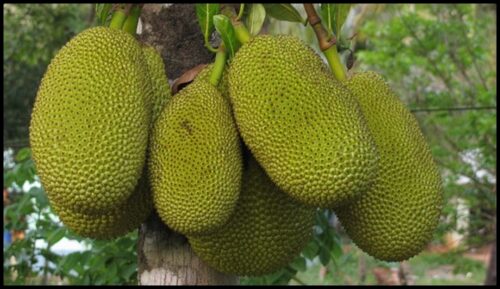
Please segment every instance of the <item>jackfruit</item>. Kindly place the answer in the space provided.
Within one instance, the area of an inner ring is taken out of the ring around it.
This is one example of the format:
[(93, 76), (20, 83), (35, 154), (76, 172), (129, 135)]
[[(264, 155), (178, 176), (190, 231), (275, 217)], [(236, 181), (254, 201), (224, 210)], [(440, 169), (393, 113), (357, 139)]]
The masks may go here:
[(52, 207), (64, 225), (75, 233), (83, 237), (87, 237), (97, 239), (112, 239), (123, 235), (138, 228), (143, 221), (149, 216), (153, 209), (153, 203), (151, 194), (146, 175), (140, 180), (134, 193), (122, 204), (111, 209), (106, 212), (94, 214), (90, 214), (75, 212), (61, 204), (61, 205), (56, 202), (51, 202)]
[(144, 54), (148, 69), (150, 78), (152, 83), (153, 96), (152, 103), (152, 119), (151, 124), (153, 124), (156, 120), (166, 103), (168, 103), (171, 98), (171, 91), (167, 76), (165, 70), (165, 66), (163, 60), (161, 56), (154, 47), (148, 46), (143, 46), (142, 49)]
[(329, 207), (350, 201), (368, 189), (376, 173), (378, 157), (371, 137), (355, 99), (347, 89), (336, 80), (317, 54), (304, 43), (295, 37), (282, 35), (278, 36), (262, 35), (254, 38), (238, 50), (230, 66), (229, 73), (229, 88), (236, 121), (243, 140), (272, 179), (279, 187), (301, 202), (315, 207)]
[(357, 246), (370, 255), (383, 261), (403, 261), (419, 253), (430, 240), (439, 220), (443, 200), (440, 175), (416, 120), (380, 75), (374, 72), (355, 74), (346, 84), (358, 99), (376, 144), (380, 157), (379, 163), (380, 169), (373, 186), (353, 202), (334, 210), (347, 233)]
[[(226, 101), (230, 102), (229, 93), (228, 71), (227, 66), (225, 66), (223, 71), (222, 76), (217, 86), (218, 89), (223, 96), (226, 100)], [(205, 68), (200, 71), (196, 77), (196, 79), (203, 80), (208, 82), (210, 79), (214, 65), (215, 64), (208, 64)]]
[(296, 201), (282, 191), (274, 184), (254, 158), (250, 157), (244, 170), (242, 190), (235, 210), (229, 221), (222, 229), (210, 234), (196, 235), (187, 236), (193, 251), (208, 265), (221, 272), (242, 276), (256, 276), (271, 273), (287, 265), (296, 257), (311, 238), (314, 223), (315, 209), (306, 206)]
[(230, 105), (223, 97), (216, 87), (202, 79), (196, 79), (172, 98), (160, 115), (154, 126), (152, 134), (149, 168), (155, 207), (164, 223), (174, 230), (183, 234), (192, 234), (212, 231), (226, 223), (234, 208), (239, 195), (242, 171), (241, 154), (238, 134), (232, 116)]
[(150, 117), (151, 84), (148, 78), (145, 60), (139, 43), (129, 34), (119, 30), (102, 27), (97, 27), (85, 30), (69, 41), (52, 60), (43, 78), (38, 91), (32, 115), (30, 130), (30, 141), (37, 170), (50, 201), (73, 212), (94, 214), (112, 209), (123, 204), (132, 194), (142, 173), (147, 148)]
[[(153, 203), (146, 171), (144, 171), (133, 194), (128, 198), (126, 202), (107, 211), (102, 213), (88, 214), (75, 212), (52, 201), (52, 206), (65, 225), (80, 236), (98, 239), (110, 239), (118, 237), (138, 228), (138, 227), (149, 215), (153, 209)], [(165, 72), (162, 58), (154, 48), (149, 46), (143, 46), (142, 48), (146, 61), (148, 71), (148, 75), (152, 82), (152, 90), (151, 99), (149, 99), (152, 116), (151, 126), (159, 114), (162, 108), (171, 99), (170, 87)]]

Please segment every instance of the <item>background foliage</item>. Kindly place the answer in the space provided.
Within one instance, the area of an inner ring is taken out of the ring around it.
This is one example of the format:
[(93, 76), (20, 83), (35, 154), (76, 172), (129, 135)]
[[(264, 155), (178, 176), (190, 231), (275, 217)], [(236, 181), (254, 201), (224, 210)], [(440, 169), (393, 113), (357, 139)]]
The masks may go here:
[[(357, 53), (359, 69), (366, 70), (376, 70), (383, 74), (410, 109), (415, 109), (415, 115), (418, 119), (442, 172), (445, 189), (445, 212), (446, 222), (441, 222), (440, 233), (456, 227), (457, 200), (462, 198), (471, 209), (470, 224), (468, 228), (468, 244), (477, 246), (492, 241), (493, 221), (496, 205), (496, 26), (491, 24), (496, 23), (496, 15), (486, 6), (465, 4), (443, 5), (405, 5), (388, 5), (383, 13), (379, 13), (366, 20), (361, 32), (366, 41), (362, 50)], [(437, 111), (417, 111), (422, 108), (438, 108), (443, 110)], [(470, 110), (449, 110), (456, 107), (470, 108)]]
[(93, 23), (93, 5), (55, 4), (5, 4), (3, 12), (4, 20), (3, 64), (4, 72), (4, 113), (3, 117), (4, 123), (3, 136), (4, 148), (9, 147), (21, 148), (28, 146), (28, 127), (35, 94), (42, 76), (46, 69), (48, 64), (57, 51), (74, 35)]
[[(375, 70), (383, 74), (410, 109), (414, 110), (441, 170), (445, 189), (445, 209), (439, 229), (435, 234), (434, 243), (444, 243), (446, 234), (454, 230), (463, 230), (466, 237), (462, 250), (490, 243), (494, 237), (492, 230), (496, 209), (496, 110), (483, 107), (496, 107), (496, 6), (472, 4), (398, 4), (394, 5), (354, 5), (340, 36), (355, 50), (356, 62), (352, 71)], [(94, 23), (94, 7), (90, 5), (50, 4), (6, 4), (4, 8), (4, 187), (9, 193), (9, 202), (4, 204), (4, 231), (19, 232), (25, 235), (4, 248), (4, 279), (6, 284), (47, 284), (60, 282), (70, 284), (137, 284), (136, 259), (137, 232), (109, 242), (81, 238), (68, 231), (51, 211), (43, 188), (37, 186), (38, 180), (29, 149), (20, 149), (28, 146), (28, 126), (34, 99), (39, 82), (51, 58), (72, 36)], [(288, 266), (273, 274), (257, 278), (242, 278), (241, 284), (316, 284), (318, 270), (326, 269), (331, 279), (324, 279), (336, 284), (358, 284), (376, 282), (372, 279), (356, 280), (358, 262), (364, 254), (356, 250), (345, 236), (334, 215), (329, 210), (322, 210), (317, 212), (314, 237), (302, 253)], [(482, 272), (477, 263), (466, 261), (453, 254), (437, 256), (424, 254), (410, 262), (416, 272), (424, 271), (425, 264), (455, 263), (457, 272)], [(263, 29), (270, 33), (296, 34), (317, 49), (317, 42), (311, 29), (298, 22), (282, 22), (266, 19)], [(63, 255), (54, 252), (53, 246), (63, 239), (83, 242), (85, 250)], [(469, 209), (468, 226), (460, 226), (458, 204), (464, 204)], [(390, 267), (395, 265), (368, 259), (368, 265)], [(421, 111), (422, 108), (440, 108), (436, 111)], [(453, 107), (467, 107), (467, 110), (449, 110)], [(265, 6), (267, 13), (272, 13), (273, 7)], [(7, 148), (14, 148), (12, 155)]]

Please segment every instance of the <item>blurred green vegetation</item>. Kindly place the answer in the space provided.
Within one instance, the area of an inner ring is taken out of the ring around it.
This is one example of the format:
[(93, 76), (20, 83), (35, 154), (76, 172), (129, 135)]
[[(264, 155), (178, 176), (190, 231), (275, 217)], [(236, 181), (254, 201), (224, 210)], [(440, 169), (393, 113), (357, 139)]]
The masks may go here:
[[(394, 5), (385, 5), (384, 9), (367, 17), (359, 32), (361, 38), (365, 41), (356, 52), (358, 66), (352, 70), (375, 70), (383, 75), (410, 109), (437, 108), (442, 111), (415, 111), (415, 115), (430, 145), (443, 177), (445, 197), (445, 205), (443, 219), (437, 232), (437, 237), (457, 227), (457, 206), (460, 198), (470, 210), (469, 224), (463, 233), (468, 235), (467, 246), (481, 246), (493, 240), (493, 221), (496, 209), (496, 12), (486, 5), (474, 4), (400, 4)], [(456, 107), (470, 108), (470, 110), (447, 110)], [(486, 107), (494, 109), (478, 109)]]
[[(136, 252), (138, 235), (136, 231), (112, 241), (98, 241), (78, 236), (63, 226), (50, 207), (45, 191), (39, 186), (26, 186), (38, 181), (32, 159), (30, 149), (26, 148), (19, 151), (12, 162), (4, 162), (4, 186), (10, 189), (8, 205), (4, 205), (4, 231), (15, 232), (23, 232), (22, 236), (4, 248), (3, 278), (6, 285), (22, 284), (49, 284), (55, 279), (64, 284), (79, 285), (137, 284), (137, 257)], [(59, 255), (51, 248), (64, 238), (71, 240), (81, 242), (85, 249), (65, 255)]]
[[(406, 262), (409, 268), (407, 275), (409, 283), (415, 285), (483, 285), (486, 272), (486, 267), (484, 263), (464, 257), (459, 253), (455, 252), (445, 253), (424, 252)], [(337, 260), (338, 266), (331, 265), (322, 268), (321, 264), (316, 260), (312, 262), (307, 270), (297, 274), (297, 279), (306, 284), (311, 285), (378, 285), (374, 270), (382, 268), (388, 269), (386, 275), (381, 275), (390, 280), (390, 269), (398, 270), (397, 263), (388, 263), (379, 261), (367, 255), (354, 246), (350, 245), (349, 250), (346, 250), (342, 257)], [(362, 281), (360, 273), (360, 258), (364, 258), (366, 274)], [(298, 284), (296, 280), (291, 280), (290, 284)]]
[(4, 148), (11, 147), (18, 149), (28, 146), (28, 130), (31, 111), (39, 83), (50, 61), (57, 51), (73, 36), (94, 23), (94, 5), (86, 4), (4, 4), (3, 9), (4, 24), (3, 55), (4, 83), (3, 89), (4, 101), (4, 119), (3, 136)]
[[(443, 109), (439, 111), (414, 111), (442, 172), (446, 199), (442, 220), (434, 238), (434, 244), (444, 243), (446, 234), (454, 230), (466, 235), (461, 249), (442, 254), (425, 252), (407, 262), (416, 284), (483, 284), (485, 267), (482, 263), (462, 257), (461, 252), (473, 247), (480, 247), (493, 241), (493, 219), (496, 213), (496, 109), (448, 110), (453, 107), (496, 107), (496, 6), (484, 4), (364, 4), (353, 6), (355, 17), (349, 18), (340, 36), (355, 49), (356, 62), (352, 71), (375, 70), (383, 74), (410, 109), (434, 108)], [(70, 38), (87, 27), (95, 25), (93, 5), (87, 4), (5, 4), (4, 9), (4, 188), (8, 188), (10, 204), (4, 206), (4, 230), (24, 233), (24, 238), (15, 240), (10, 246), (4, 246), (4, 284), (51, 284), (56, 282), (46, 276), (56, 276), (65, 284), (137, 284), (137, 232), (109, 242), (80, 238), (64, 227), (51, 210), (43, 188), (35, 186), (25, 190), (24, 184), (38, 182), (29, 149), (20, 149), (28, 146), (28, 129), (31, 110), (39, 82), (51, 58)], [(350, 251), (342, 250), (347, 244), (340, 242), (347, 237), (335, 223), (335, 216), (327, 210), (318, 212), (314, 238), (298, 257), (288, 266), (273, 274), (257, 278), (241, 278), (241, 284), (376, 284), (375, 276), (369, 273), (375, 267), (394, 267), (394, 264), (377, 261), (353, 247)], [(265, 20), (267, 33), (295, 34), (317, 49), (317, 42), (310, 27), (302, 24)], [(54, 253), (51, 248), (64, 238), (85, 243), (85, 250), (62, 256)], [(453, 276), (447, 279), (429, 276), (428, 271), (441, 267), (451, 265)], [(360, 256), (365, 259), (367, 272), (365, 281), (359, 281)], [(461, 223), (463, 216), (458, 208), (463, 202), (468, 210), (467, 225)], [(5, 148), (14, 148), (15, 162), (6, 161)], [(322, 282), (318, 277), (320, 265), (329, 269)], [(40, 264), (41, 257), (48, 261)]]

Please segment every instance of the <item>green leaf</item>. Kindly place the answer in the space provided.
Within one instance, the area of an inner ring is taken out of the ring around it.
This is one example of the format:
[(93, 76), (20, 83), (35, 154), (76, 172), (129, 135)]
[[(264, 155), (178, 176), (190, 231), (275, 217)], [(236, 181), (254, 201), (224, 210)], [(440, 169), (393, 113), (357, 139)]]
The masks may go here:
[[(289, 275), (295, 275), (293, 271), (295, 271), (295, 269), (291, 268), (288, 266), (284, 268), (266, 276), (267, 278), (265, 279), (267, 279), (265, 284), (271, 284), (275, 285), (282, 284), (284, 283), (287, 284), (288, 282), (287, 281), (292, 277)], [(291, 271), (293, 272), (289, 272), (289, 270)]]
[(47, 238), (48, 246), (50, 247), (58, 242), (64, 237), (66, 232), (66, 228), (62, 227), (60, 227), (54, 231), (50, 232)]
[(306, 20), (300, 14), (291, 4), (285, 3), (275, 3), (271, 4), (265, 3), (267, 4), (263, 4), (267, 14), (272, 17), (278, 20), (303, 23), (305, 26)]
[(321, 4), (321, 8), (320, 13), (322, 22), (325, 27), (331, 32), (333, 32), (334, 28), (335, 19), (334, 12), (334, 7), (338, 4), (323, 4), (325, 3)]
[(214, 32), (214, 27), (213, 16), (220, 12), (220, 4), (202, 3), (195, 4), (195, 9), (199, 25), (204, 36), (205, 42), (208, 45), (210, 35)]
[(69, 275), (71, 270), (75, 268), (77, 263), (80, 261), (81, 253), (77, 252), (66, 255), (67, 256), (63, 257), (63, 258), (58, 267), (62, 272), (63, 274), (68, 275)]
[(332, 253), (334, 258), (336, 259), (340, 258), (343, 254), (342, 247), (341, 249), (340, 241), (336, 238), (334, 238), (334, 241), (332, 247)]
[(245, 18), (246, 25), (251, 35), (257, 35), (260, 31), (264, 22), (266, 15), (266, 11), (263, 5), (258, 3), (254, 4), (251, 4), (250, 11), (246, 19)]
[(30, 158), (31, 156), (31, 150), (28, 146), (28, 148), (24, 148), (20, 150), (19, 151), (16, 155), (16, 158), (15, 158), (17, 162), (22, 162)]
[(351, 6), (351, 4), (326, 4), (322, 3), (321, 6), (321, 13), (322, 21), (329, 31), (335, 35), (339, 35), (342, 27), (345, 22)]
[(128, 280), (133, 274), (137, 272), (137, 268), (136, 264), (131, 264), (125, 267), (126, 268), (121, 268), (120, 273), (120, 274), (124, 279)]
[(330, 261), (331, 255), (330, 257), (330, 252), (327, 248), (323, 247), (320, 247), (319, 256), (320, 262), (321, 262), (323, 266), (327, 266)]
[(7, 188), (11, 187), (15, 181), (16, 177), (15, 173), (11, 170), (4, 173), (4, 187)]
[(302, 272), (306, 270), (306, 259), (302, 257), (298, 256), (290, 265), (290, 266), (298, 271), (300, 271)]
[(303, 250), (302, 253), (306, 258), (310, 260), (314, 259), (317, 255), (319, 251), (319, 246), (315, 240), (313, 240), (315, 239), (311, 240)]
[(231, 23), (229, 18), (227, 16), (219, 14), (220, 15), (215, 15), (213, 20), (216, 29), (220, 34), (225, 46), (226, 50), (229, 54), (229, 57), (232, 58), (236, 52), (239, 47), (239, 43), (236, 37), (235, 33), (234, 28)]
[(97, 4), (96, 5), (96, 15), (99, 20), (99, 24), (102, 25), (106, 25), (107, 21), (111, 14), (110, 12), (112, 7), (112, 4), (110, 3), (99, 3)]

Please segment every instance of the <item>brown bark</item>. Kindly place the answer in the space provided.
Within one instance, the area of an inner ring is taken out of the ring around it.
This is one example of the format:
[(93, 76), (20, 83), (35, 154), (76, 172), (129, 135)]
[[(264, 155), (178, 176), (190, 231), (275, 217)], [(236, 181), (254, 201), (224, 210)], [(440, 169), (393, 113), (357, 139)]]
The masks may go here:
[(138, 277), (140, 285), (238, 285), (238, 278), (235, 276), (229, 276), (216, 271), (208, 266), (195, 255), (185, 237), (172, 231), (162, 223), (158, 216), (154, 213), (141, 227), (139, 232), (140, 236), (138, 247)]
[[(194, 253), (185, 237), (174, 232), (164, 225), (155, 213), (142, 225), (139, 231), (138, 258), (138, 277), (140, 285), (236, 285), (239, 281), (237, 277), (223, 274), (205, 265)], [(169, 79), (173, 80), (189, 69), (200, 64), (213, 62), (214, 55), (204, 47), (203, 39), (195, 13), (194, 5), (178, 4), (169, 5), (161, 4), (145, 4), (141, 17), (141, 29), (139, 38), (142, 42), (154, 46), (161, 54), (164, 61)]]
[(199, 64), (213, 62), (215, 55), (206, 49), (204, 45), (204, 39), (195, 14), (194, 4), (175, 4), (166, 6), (165, 4), (146, 4), (143, 8), (141, 15), (142, 26), (143, 30), (140, 36), (140, 41), (149, 44), (159, 49), (164, 60), (169, 79), (174, 79), (178, 77), (188, 70)]

